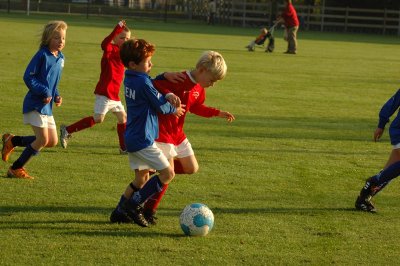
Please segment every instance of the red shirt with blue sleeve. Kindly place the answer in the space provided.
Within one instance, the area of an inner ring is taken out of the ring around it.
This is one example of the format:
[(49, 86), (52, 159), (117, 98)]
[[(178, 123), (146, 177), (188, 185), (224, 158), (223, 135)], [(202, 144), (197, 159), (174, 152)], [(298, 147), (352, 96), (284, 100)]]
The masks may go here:
[(189, 71), (183, 72), (186, 76), (185, 81), (178, 83), (173, 83), (167, 80), (153, 80), (153, 83), (157, 90), (161, 92), (162, 94), (173, 93), (180, 98), (181, 104), (185, 105), (186, 112), (181, 116), (179, 118), (174, 115), (158, 115), (159, 123), (159, 137), (155, 140), (158, 142), (168, 143), (178, 145), (183, 142), (186, 138), (183, 128), (186, 115), (188, 111), (196, 115), (209, 118), (210, 117), (218, 116), (221, 110), (207, 106), (204, 104), (206, 96), (205, 89), (195, 82)]
[(117, 24), (113, 31), (105, 38), (101, 44), (101, 47), (103, 51), (103, 55), (101, 61), (101, 69), (100, 78), (96, 86), (94, 93), (96, 94), (105, 96), (111, 100), (120, 101), (119, 94), (120, 88), (123, 78), (125, 69), (123, 64), (120, 58), (120, 50), (118, 45), (112, 43), (113, 39), (124, 30), (123, 25)]

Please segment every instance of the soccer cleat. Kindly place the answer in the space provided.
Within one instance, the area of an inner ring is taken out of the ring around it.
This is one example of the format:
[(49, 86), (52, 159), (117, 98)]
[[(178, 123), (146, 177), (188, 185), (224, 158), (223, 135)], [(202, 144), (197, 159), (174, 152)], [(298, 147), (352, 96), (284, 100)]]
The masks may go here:
[(11, 153), (13, 152), (14, 148), (14, 147), (11, 140), (14, 136), (13, 134), (7, 133), (2, 136), (2, 141), (3, 145), (2, 150), (2, 160), (6, 162), (7, 162)]
[(144, 209), (143, 214), (145, 218), (148, 222), (148, 223), (152, 225), (156, 225), (157, 223), (157, 219), (159, 219), (155, 216), (155, 212), (154, 212), (150, 210), (145, 210)]
[(69, 134), (67, 130), (65, 125), (61, 125), (60, 128), (60, 143), (63, 148), (66, 149), (68, 144), (68, 138), (69, 140), (72, 136), (73, 135)]
[(112, 223), (133, 223), (133, 221), (126, 213), (121, 211), (122, 210), (118, 210), (118, 206), (116, 209), (115, 208), (111, 214), (110, 219), (111, 224)]
[(34, 179), (34, 177), (30, 176), (29, 175), (24, 168), (12, 169), (12, 167), (10, 167), (7, 173), (7, 177), (12, 178), (30, 179)]
[(145, 218), (143, 214), (143, 210), (141, 206), (133, 203), (125, 202), (123, 205), (124, 211), (126, 211), (128, 217), (132, 219), (134, 222), (140, 226), (144, 227), (148, 227), (149, 225), (148, 221)]
[(376, 209), (372, 203), (371, 201), (371, 197), (367, 197), (367, 198), (360, 196), (358, 196), (357, 201), (356, 199), (355, 206), (356, 210), (367, 212), (376, 213)]

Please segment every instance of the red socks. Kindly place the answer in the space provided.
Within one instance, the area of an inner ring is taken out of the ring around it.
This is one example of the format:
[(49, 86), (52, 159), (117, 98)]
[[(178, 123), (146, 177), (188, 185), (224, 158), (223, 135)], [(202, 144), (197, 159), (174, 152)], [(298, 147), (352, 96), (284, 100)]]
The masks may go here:
[(126, 128), (126, 123), (122, 124), (118, 124), (117, 122), (117, 130), (119, 141), (120, 148), (122, 151), (126, 151), (125, 141), (124, 136)]
[(93, 117), (94, 116), (90, 116), (82, 119), (75, 123), (66, 127), (67, 132), (70, 134), (80, 131), (87, 128), (92, 127), (96, 124)]

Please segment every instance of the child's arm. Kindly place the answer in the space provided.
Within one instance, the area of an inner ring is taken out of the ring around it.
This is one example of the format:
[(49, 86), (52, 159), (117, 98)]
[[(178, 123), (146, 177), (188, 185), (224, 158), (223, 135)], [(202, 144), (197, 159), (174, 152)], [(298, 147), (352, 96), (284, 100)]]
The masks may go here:
[[(31, 92), (41, 97), (43, 97), (43, 103), (47, 103), (51, 101), (51, 93), (47, 86), (38, 80), (37, 77), (40, 73), (41, 66), (45, 63), (45, 57), (42, 53), (41, 51), (38, 51), (31, 60), (27, 67), (23, 77), (23, 79), (26, 85)], [(48, 102), (46, 102), (47, 100), (45, 99), (50, 99)]]
[(389, 122), (389, 119), (399, 107), (400, 105), (400, 88), (383, 106), (380, 111), (379, 116), (378, 128), (384, 129), (386, 124)]
[(220, 114), (219, 112), (218, 117), (224, 118), (227, 119), (228, 122), (232, 122), (236, 119), (235, 118), (231, 113), (224, 111), (220, 111)]
[(102, 50), (106, 51), (109, 46), (114, 38), (116, 36), (122, 32), (126, 24), (127, 23), (123, 20), (121, 20), (115, 27), (111, 33), (102, 41), (101, 46)]
[(200, 91), (199, 90), (199, 95), (196, 100), (196, 101), (192, 103), (189, 110), (190, 112), (199, 116), (210, 118), (209, 117), (219, 116), (220, 110), (219, 109), (207, 106), (204, 104), (205, 100), (205, 94), (204, 90)]
[(154, 79), (152, 80), (153, 84), (157, 90), (161, 93), (165, 95), (165, 97), (173, 106), (178, 107), (181, 105), (181, 101), (179, 97), (175, 95), (180, 91), (183, 90), (182, 85), (181, 87), (179, 83), (183, 82), (186, 78), (186, 77), (183, 73), (177, 72), (167, 72), (158, 76)]
[(150, 81), (147, 84), (149, 88), (145, 91), (146, 95), (150, 102), (150, 105), (158, 111), (156, 112), (158, 112), (162, 114), (174, 114), (178, 116), (181, 116), (185, 111), (183, 107), (184, 106), (181, 106), (177, 108), (173, 106), (166, 100), (164, 96), (160, 94)]

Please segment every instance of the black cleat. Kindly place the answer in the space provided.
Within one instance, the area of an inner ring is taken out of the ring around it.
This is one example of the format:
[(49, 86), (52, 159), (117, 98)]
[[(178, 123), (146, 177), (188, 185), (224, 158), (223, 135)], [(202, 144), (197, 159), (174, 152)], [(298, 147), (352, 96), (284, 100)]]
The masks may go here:
[(157, 220), (158, 218), (156, 217), (154, 212), (150, 210), (145, 210), (144, 209), (143, 214), (145, 218), (148, 222), (148, 223), (152, 225), (156, 225), (157, 224)]
[(133, 220), (125, 213), (120, 211), (116, 208), (117, 209), (114, 209), (110, 216), (110, 222), (113, 223), (133, 223)]
[(367, 212), (376, 213), (376, 209), (370, 200), (372, 199), (370, 198), (364, 198), (360, 196), (358, 196), (357, 201), (356, 199), (355, 206), (356, 210)]
[(145, 218), (143, 214), (143, 210), (141, 206), (130, 202), (126, 202), (124, 205), (124, 207), (128, 217), (134, 221), (132, 222), (134, 222), (140, 226), (144, 227), (148, 227), (149, 225), (148, 221)]

